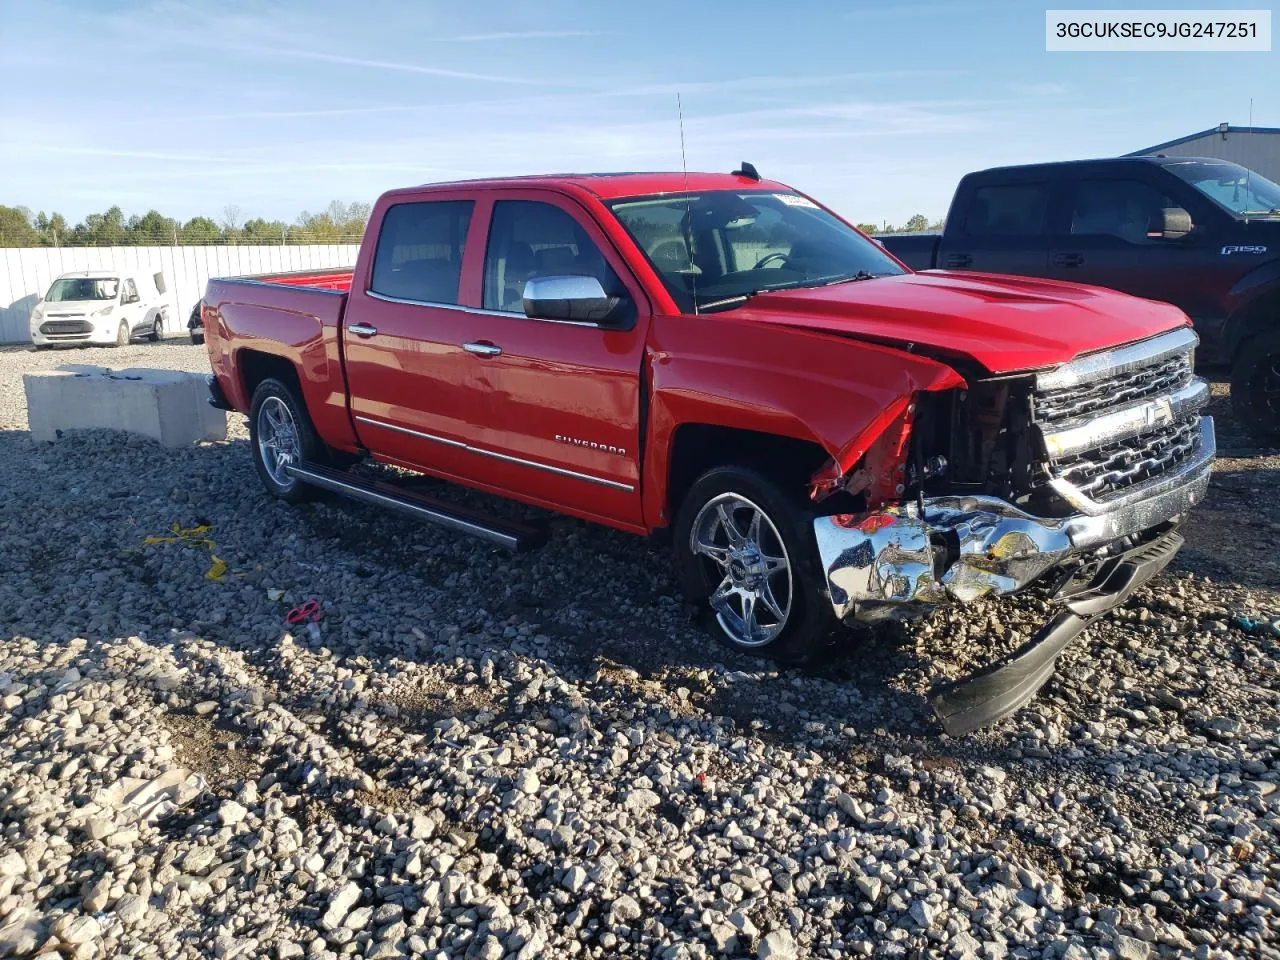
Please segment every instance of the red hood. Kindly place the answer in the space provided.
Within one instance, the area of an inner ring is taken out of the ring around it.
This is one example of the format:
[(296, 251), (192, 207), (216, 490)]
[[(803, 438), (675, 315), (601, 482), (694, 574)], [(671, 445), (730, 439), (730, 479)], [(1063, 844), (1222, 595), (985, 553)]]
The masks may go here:
[(1040, 279), (976, 273), (939, 271), (880, 278), (873, 280), (760, 294), (734, 315), (750, 321), (793, 326), (896, 343), (912, 343), (944, 353), (969, 357), (994, 374), (1054, 366), (1084, 353), (1143, 339), (1188, 323), (1186, 316), (1175, 307), (1096, 287)]

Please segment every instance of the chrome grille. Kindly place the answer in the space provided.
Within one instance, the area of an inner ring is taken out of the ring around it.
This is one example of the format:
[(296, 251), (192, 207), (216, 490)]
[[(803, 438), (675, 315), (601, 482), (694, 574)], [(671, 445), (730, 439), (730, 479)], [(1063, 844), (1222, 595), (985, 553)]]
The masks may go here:
[(1191, 354), (1171, 356), (1146, 367), (1124, 372), (1095, 381), (1058, 389), (1051, 389), (1036, 394), (1036, 419), (1048, 422), (1072, 419), (1097, 411), (1112, 408), (1130, 402), (1160, 395), (1190, 383), (1193, 376)]
[(1056, 461), (1057, 474), (1091, 499), (1101, 500), (1126, 488), (1157, 476), (1194, 453), (1200, 444), (1199, 416), (1193, 415), (1141, 436), (1106, 445), (1082, 455)]
[(1043, 470), (1053, 488), (1075, 505), (1101, 504), (1138, 491), (1201, 452), (1202, 433), (1199, 409), (1207, 399), (1207, 388), (1193, 373), (1193, 351), (1198, 338), (1186, 327), (1135, 344), (1086, 356), (1036, 376), (1032, 401), (1034, 418), (1045, 444)]

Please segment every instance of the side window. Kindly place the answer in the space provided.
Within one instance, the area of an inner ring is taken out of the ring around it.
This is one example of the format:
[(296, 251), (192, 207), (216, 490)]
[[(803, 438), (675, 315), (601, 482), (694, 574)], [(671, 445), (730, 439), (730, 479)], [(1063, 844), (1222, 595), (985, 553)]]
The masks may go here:
[(126, 303), (137, 302), (139, 298), (134, 280), (130, 278), (125, 280), (124, 296), (122, 302)]
[(1046, 231), (1046, 223), (1049, 200), (1049, 190), (1046, 184), (986, 185), (975, 190), (965, 221), (966, 234), (976, 237), (1029, 237), (1043, 235)]
[(1074, 193), (1070, 231), (1072, 235), (1096, 235), (1115, 236), (1133, 244), (1146, 244), (1155, 242), (1147, 236), (1150, 222), (1166, 208), (1175, 206), (1174, 202), (1153, 186), (1134, 180), (1098, 180), (1079, 182)]
[(473, 201), (433, 201), (398, 204), (388, 210), (383, 220), (374, 261), (370, 290), (381, 295), (422, 302), (457, 304), (463, 250), (474, 205)]
[(495, 203), (489, 234), (485, 260), (483, 305), (486, 309), (523, 313), (523, 295), (525, 283), (535, 277), (572, 275), (596, 277), (608, 293), (621, 292), (620, 281), (599, 250), (576, 220), (560, 208), (543, 202), (516, 200), (505, 200)]

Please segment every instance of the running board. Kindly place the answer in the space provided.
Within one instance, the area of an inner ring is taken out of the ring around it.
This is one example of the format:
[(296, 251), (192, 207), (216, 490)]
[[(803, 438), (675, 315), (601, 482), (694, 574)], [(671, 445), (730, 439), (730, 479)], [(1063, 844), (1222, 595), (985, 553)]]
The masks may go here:
[(480, 513), (415, 492), (404, 490), (390, 483), (358, 479), (346, 473), (311, 463), (286, 466), (289, 473), (299, 481), (368, 503), (407, 514), (420, 520), (437, 524), (453, 531), (477, 537), (519, 553), (541, 545), (546, 539), (545, 530), (524, 524), (494, 520)]

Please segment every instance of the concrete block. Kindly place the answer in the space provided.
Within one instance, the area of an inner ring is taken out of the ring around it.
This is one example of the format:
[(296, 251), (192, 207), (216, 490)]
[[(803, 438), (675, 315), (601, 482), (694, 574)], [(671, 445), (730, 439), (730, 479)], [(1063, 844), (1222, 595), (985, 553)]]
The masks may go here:
[(55, 371), (24, 374), (30, 432), (34, 441), (56, 440), (58, 430), (83, 429), (119, 429), (150, 437), (171, 449), (200, 440), (221, 440), (226, 438), (226, 414), (208, 405), (208, 387), (204, 376), (176, 371), (138, 368), (114, 371), (104, 368), (69, 363)]

